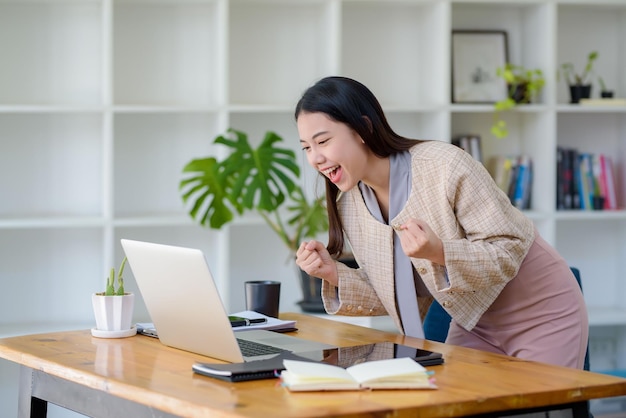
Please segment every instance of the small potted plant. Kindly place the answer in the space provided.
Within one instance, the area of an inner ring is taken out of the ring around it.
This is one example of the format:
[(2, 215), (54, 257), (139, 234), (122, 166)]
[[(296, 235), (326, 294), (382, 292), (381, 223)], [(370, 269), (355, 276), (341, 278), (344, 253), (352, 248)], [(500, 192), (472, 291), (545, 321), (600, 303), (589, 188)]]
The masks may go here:
[(520, 104), (527, 104), (532, 102), (544, 87), (545, 83), (545, 78), (541, 69), (527, 69), (522, 66), (508, 63), (503, 67), (497, 68), (496, 75), (506, 80), (508, 94), (506, 98), (495, 103), (494, 106), (494, 121), (491, 130), (492, 134), (498, 138), (504, 138), (508, 136), (508, 131), (506, 123), (500, 116), (500, 112), (511, 109)]
[(588, 79), (593, 71), (593, 63), (598, 57), (598, 51), (593, 51), (588, 54), (586, 63), (581, 73), (577, 73), (573, 64), (569, 62), (561, 65), (561, 70), (564, 76), (565, 80), (569, 87), (571, 103), (579, 103), (581, 98), (590, 98), (592, 85)]
[(115, 269), (111, 268), (110, 273), (107, 279), (105, 291), (92, 294), (92, 302), (96, 323), (96, 328), (91, 330), (93, 336), (106, 338), (117, 338), (130, 336), (136, 334), (136, 328), (132, 326), (132, 317), (134, 306), (134, 294), (125, 292), (124, 286), (123, 273), (127, 260), (126, 256), (122, 262), (118, 271), (117, 278), (117, 290), (115, 287)]
[(613, 91), (608, 89), (602, 77), (599, 76), (598, 79), (601, 89), (601, 97), (604, 98), (611, 98), (615, 95)]
[[(289, 259), (293, 259), (301, 241), (306, 238), (315, 238), (318, 234), (328, 230), (328, 220), (323, 196), (308, 202), (302, 189), (297, 183), (300, 173), (295, 153), (291, 150), (275, 146), (283, 139), (274, 132), (267, 132), (262, 142), (256, 149), (251, 146), (246, 133), (230, 128), (227, 133), (216, 137), (214, 143), (226, 146), (230, 152), (221, 161), (213, 156), (192, 160), (182, 169), (185, 177), (179, 184), (183, 202), (189, 206), (189, 215), (203, 226), (218, 229), (249, 211), (256, 211), (278, 236), (290, 254)], [(301, 283), (305, 304), (318, 297), (321, 303), (319, 293), (319, 280), (302, 276)]]

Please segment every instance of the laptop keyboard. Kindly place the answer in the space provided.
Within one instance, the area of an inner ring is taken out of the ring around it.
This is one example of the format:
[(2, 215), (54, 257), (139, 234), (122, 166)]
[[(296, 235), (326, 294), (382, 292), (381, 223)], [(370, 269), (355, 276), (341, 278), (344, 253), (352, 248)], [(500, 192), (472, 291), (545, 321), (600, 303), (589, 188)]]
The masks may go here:
[(287, 350), (272, 346), (252, 341), (237, 338), (237, 341), (240, 347), (243, 356), (248, 357), (263, 355), (274, 354), (285, 352), (290, 352)]

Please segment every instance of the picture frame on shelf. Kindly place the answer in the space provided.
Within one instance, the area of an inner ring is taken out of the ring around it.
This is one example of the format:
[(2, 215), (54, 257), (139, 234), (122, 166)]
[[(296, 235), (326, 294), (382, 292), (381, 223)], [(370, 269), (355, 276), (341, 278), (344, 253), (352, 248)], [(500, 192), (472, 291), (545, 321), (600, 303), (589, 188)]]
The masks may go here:
[(507, 86), (504, 80), (496, 75), (496, 69), (505, 65), (508, 61), (508, 37), (506, 31), (494, 30), (452, 30), (451, 83), (452, 103), (494, 103), (507, 97)]

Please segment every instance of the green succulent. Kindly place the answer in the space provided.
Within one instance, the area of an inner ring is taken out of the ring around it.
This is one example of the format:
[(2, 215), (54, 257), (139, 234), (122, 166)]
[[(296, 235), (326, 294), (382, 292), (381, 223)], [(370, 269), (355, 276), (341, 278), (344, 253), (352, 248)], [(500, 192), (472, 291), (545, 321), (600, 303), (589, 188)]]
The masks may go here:
[(122, 262), (118, 271), (117, 282), (118, 280), (118, 287), (115, 291), (115, 269), (111, 268), (109, 276), (107, 279), (107, 283), (106, 288), (104, 294), (106, 296), (123, 296), (125, 293), (124, 286), (123, 273), (127, 260), (126, 256)]

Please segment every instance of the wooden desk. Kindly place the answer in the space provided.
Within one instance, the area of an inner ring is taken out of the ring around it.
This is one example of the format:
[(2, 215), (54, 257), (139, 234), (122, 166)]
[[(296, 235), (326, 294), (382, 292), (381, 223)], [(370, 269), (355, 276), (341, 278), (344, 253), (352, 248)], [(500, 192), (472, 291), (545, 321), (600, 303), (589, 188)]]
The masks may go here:
[(586, 413), (586, 400), (626, 395), (626, 379), (571, 369), (556, 367), (418, 339), (299, 314), (283, 314), (284, 319), (297, 319), (300, 330), (295, 335), (340, 346), (348, 346), (374, 342), (391, 341), (442, 352), (447, 363), (433, 367), (439, 390), (325, 392), (291, 393), (279, 385), (277, 379), (236, 383), (225, 382), (194, 374), (190, 367), (196, 360), (213, 361), (205, 357), (164, 346), (157, 339), (141, 336), (119, 339), (94, 339), (87, 330), (34, 335), (0, 339), (0, 357), (22, 365), (19, 407), (19, 417), (45, 416), (48, 401), (93, 417), (216, 417), (304, 417), (337, 416), (451, 417), (476, 415), (497, 416), (488, 414), (501, 411), (574, 408), (577, 417)]

